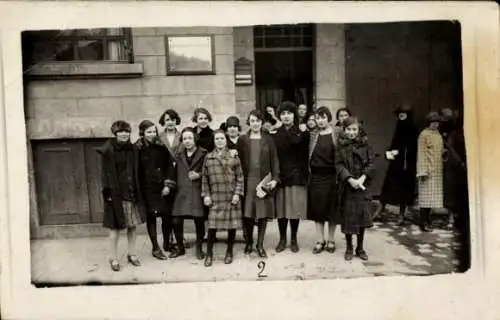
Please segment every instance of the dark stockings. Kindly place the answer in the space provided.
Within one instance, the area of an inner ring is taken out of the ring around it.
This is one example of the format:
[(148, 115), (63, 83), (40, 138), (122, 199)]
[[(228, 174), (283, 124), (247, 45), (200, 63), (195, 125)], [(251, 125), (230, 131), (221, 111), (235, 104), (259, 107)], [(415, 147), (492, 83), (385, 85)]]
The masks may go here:
[(299, 226), (300, 219), (292, 219), (290, 220), (291, 232), (291, 238), (292, 242), (296, 242), (297, 240), (297, 234)]
[(265, 235), (267, 224), (267, 220), (265, 219), (258, 219), (258, 232), (257, 247), (262, 248), (263, 250), (263, 246)]
[[(196, 256), (198, 260), (200, 260), (204, 258), (205, 254), (202, 249), (202, 244), (205, 234), (205, 222), (204, 218), (194, 218), (195, 227), (196, 231)], [(215, 235), (214, 238), (215, 240)]]
[(429, 208), (420, 208), (420, 227), (422, 230), (423, 231), (428, 231), (430, 230), (431, 222), (431, 216), (430, 218), (431, 213), (431, 209)]
[(150, 240), (152, 245), (152, 249), (153, 251), (157, 251), (159, 250), (159, 246), (157, 238), (157, 228), (156, 217), (152, 215), (148, 215), (147, 218), (147, 229)]
[(288, 219), (284, 218), (280, 218), (279, 220), (278, 218), (279, 235), (280, 239), (280, 243), (286, 243), (287, 227), (288, 223)]
[(218, 230), (214, 229), (210, 229), (208, 230), (207, 243), (207, 256), (213, 256), (213, 248), (215, 240), (216, 232)]
[[(357, 245), (356, 250), (358, 251), (362, 251), (364, 247), (364, 242), (365, 228), (361, 228), (360, 227), (359, 232), (356, 236), (357, 240)], [(347, 249), (352, 251), (353, 249), (353, 235), (351, 234), (347, 234), (345, 235), (347, 244)]]
[(243, 227), (245, 231), (244, 233), (245, 237), (245, 241), (246, 243), (244, 251), (245, 254), (249, 254), (252, 252), (253, 240), (254, 219), (244, 217), (243, 220)]

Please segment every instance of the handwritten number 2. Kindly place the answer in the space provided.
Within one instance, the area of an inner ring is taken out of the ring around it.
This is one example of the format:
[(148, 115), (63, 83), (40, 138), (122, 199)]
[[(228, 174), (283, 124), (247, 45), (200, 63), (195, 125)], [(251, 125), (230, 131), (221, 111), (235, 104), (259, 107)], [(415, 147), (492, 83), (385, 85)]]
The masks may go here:
[(259, 261), (258, 265), (256, 266), (259, 268), (258, 277), (260, 278), (264, 278), (268, 276), (264, 274), (263, 273), (265, 269), (266, 263), (263, 261)]

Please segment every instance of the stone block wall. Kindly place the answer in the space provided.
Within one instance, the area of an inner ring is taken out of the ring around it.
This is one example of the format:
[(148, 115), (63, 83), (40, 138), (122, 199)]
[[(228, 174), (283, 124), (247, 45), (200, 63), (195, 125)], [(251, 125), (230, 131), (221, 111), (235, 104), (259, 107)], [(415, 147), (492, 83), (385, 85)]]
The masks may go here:
[[(233, 28), (213, 27), (191, 27), (189, 28), (141, 28), (132, 30), (135, 62), (143, 64), (143, 76), (131, 79), (47, 80), (30, 81), (27, 86), (27, 105), (26, 112), (29, 139), (85, 138), (100, 137), (110, 136), (109, 127), (114, 119), (124, 119), (130, 121), (135, 131), (139, 122), (145, 118), (157, 122), (160, 114), (167, 108), (172, 108), (178, 111), (183, 121), (182, 126), (192, 125), (190, 119), (194, 108), (198, 106), (205, 107), (214, 114), (213, 128), (218, 127), (228, 114), (235, 114), (234, 59)], [(216, 75), (183, 76), (166, 76), (166, 53), (165, 36), (170, 35), (185, 35), (188, 34), (197, 35), (214, 34), (214, 42)]]

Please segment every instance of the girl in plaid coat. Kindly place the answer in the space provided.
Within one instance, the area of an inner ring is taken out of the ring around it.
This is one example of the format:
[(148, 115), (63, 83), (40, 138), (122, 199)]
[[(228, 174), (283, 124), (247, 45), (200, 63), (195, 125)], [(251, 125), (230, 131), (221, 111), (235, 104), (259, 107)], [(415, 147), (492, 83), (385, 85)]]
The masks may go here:
[(417, 164), (418, 192), (418, 201), (420, 209), (420, 227), (422, 231), (429, 231), (431, 223), (430, 214), (432, 208), (443, 208), (443, 162), (444, 144), (443, 139), (438, 129), (441, 121), (439, 114), (435, 112), (430, 112), (427, 116), (428, 127), (421, 132), (418, 139)]
[(211, 152), (206, 156), (202, 174), (202, 188), (201, 195), (206, 206), (209, 207), (208, 225), (207, 253), (204, 266), (208, 267), (212, 266), (214, 240), (217, 229), (228, 230), (227, 247), (226, 255), (224, 260), (226, 264), (232, 263), (233, 257), (233, 245), (236, 232), (242, 225), (241, 214), (241, 197), (244, 195), (243, 190), (243, 173), (240, 161), (238, 157), (231, 154), (227, 146), (227, 139), (223, 130), (215, 130), (214, 137), (215, 150)]
[(365, 229), (372, 226), (372, 217), (373, 211), (371, 194), (368, 189), (374, 173), (374, 153), (371, 147), (368, 143), (366, 135), (362, 135), (362, 130), (358, 121), (355, 117), (349, 117), (342, 124), (345, 133), (339, 136), (338, 146), (335, 157), (335, 165), (342, 191), (340, 208), (341, 220), (341, 227), (342, 231), (346, 236), (347, 245), (345, 255), (345, 260), (351, 260), (353, 257), (353, 250), (352, 235), (357, 234), (357, 247), (355, 252), (357, 256), (363, 260), (367, 260), (368, 256), (363, 247)]

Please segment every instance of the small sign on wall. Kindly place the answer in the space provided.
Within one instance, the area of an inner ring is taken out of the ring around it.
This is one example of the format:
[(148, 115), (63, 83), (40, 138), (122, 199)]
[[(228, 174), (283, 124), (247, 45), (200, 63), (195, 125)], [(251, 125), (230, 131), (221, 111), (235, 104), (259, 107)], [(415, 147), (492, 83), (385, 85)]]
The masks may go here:
[(235, 61), (235, 66), (234, 70), (235, 78), (235, 85), (240, 86), (248, 86), (253, 84), (253, 62), (250, 60), (246, 58), (242, 57)]

